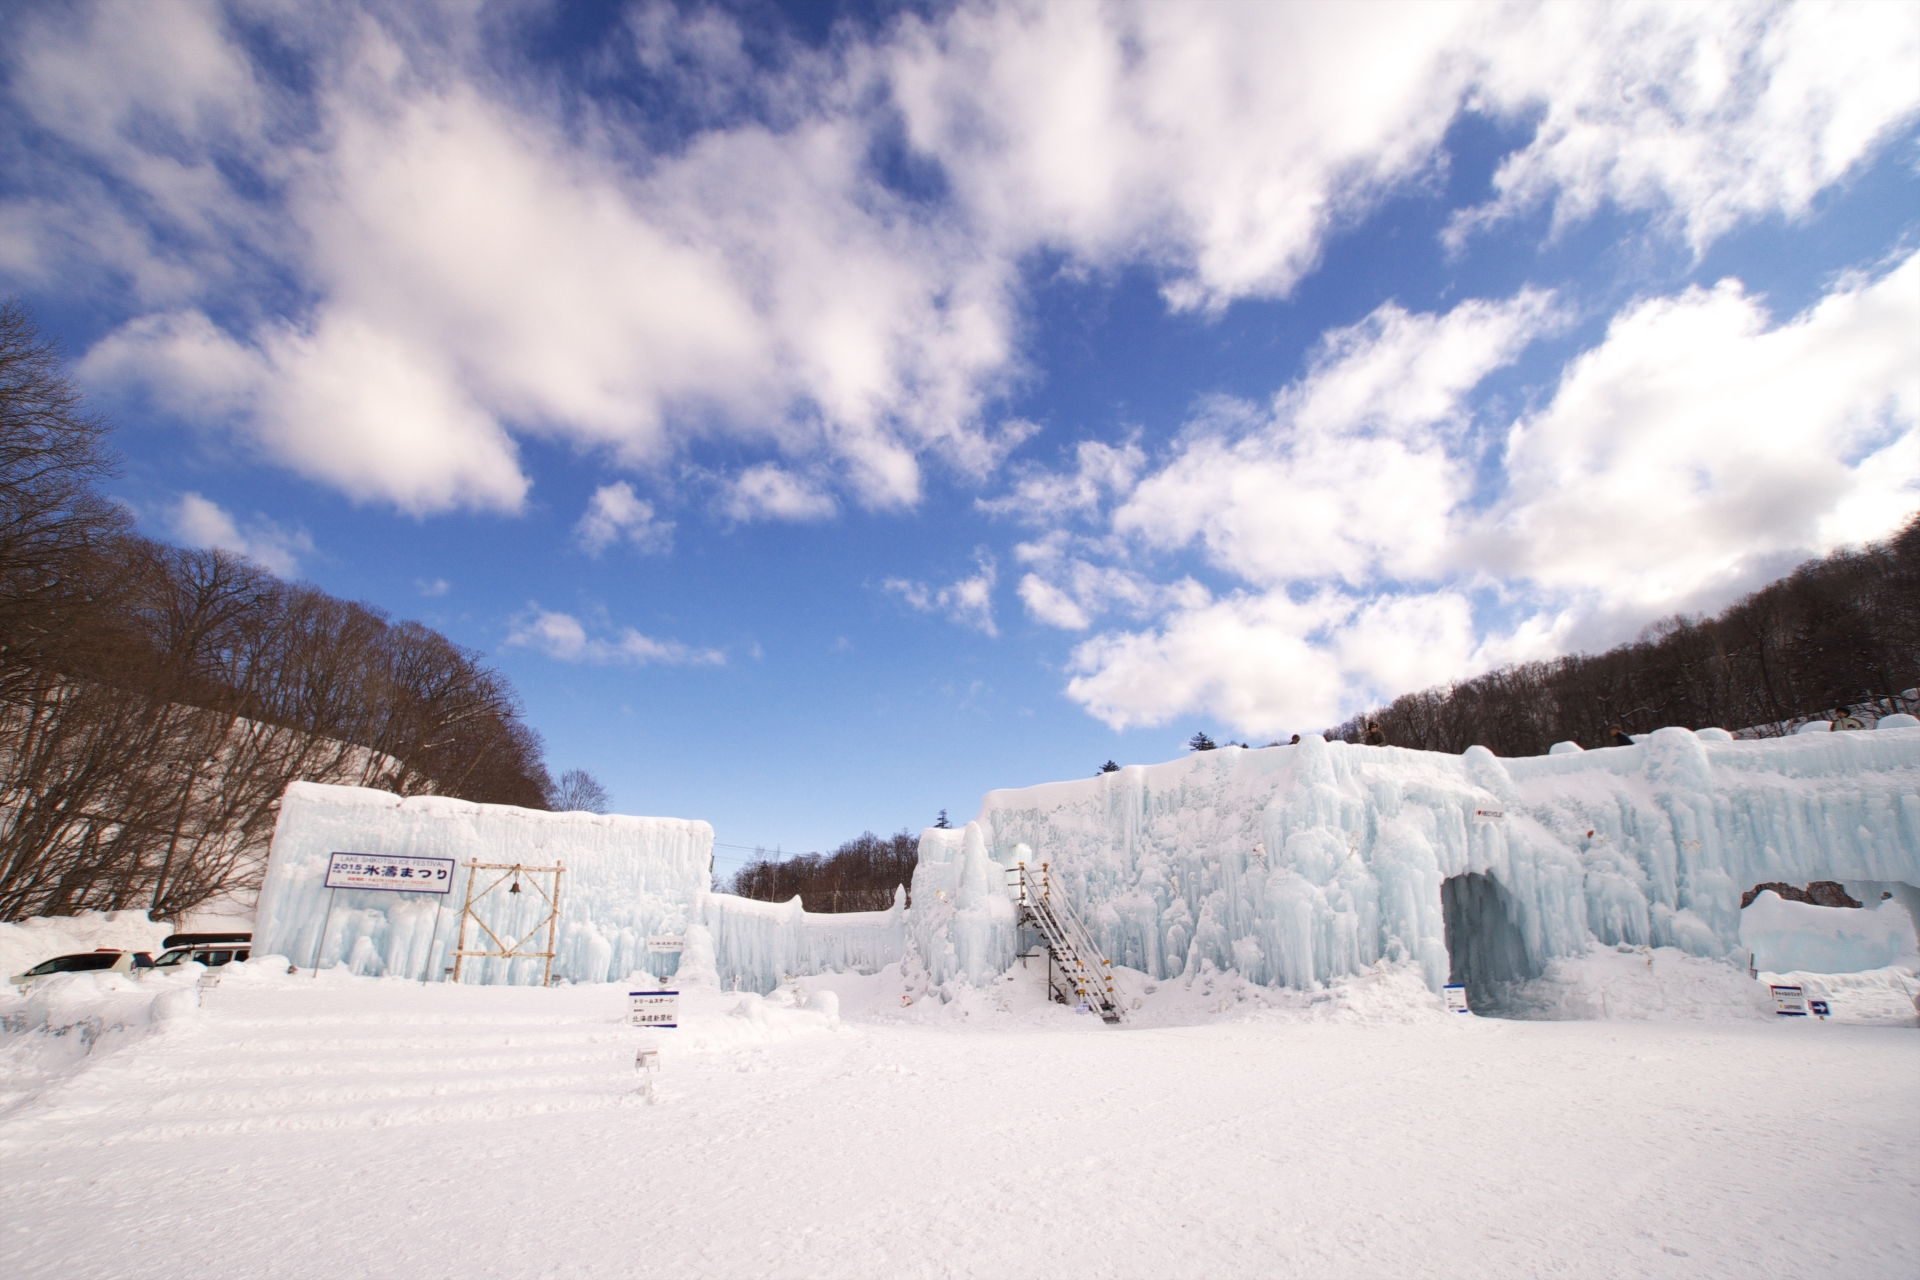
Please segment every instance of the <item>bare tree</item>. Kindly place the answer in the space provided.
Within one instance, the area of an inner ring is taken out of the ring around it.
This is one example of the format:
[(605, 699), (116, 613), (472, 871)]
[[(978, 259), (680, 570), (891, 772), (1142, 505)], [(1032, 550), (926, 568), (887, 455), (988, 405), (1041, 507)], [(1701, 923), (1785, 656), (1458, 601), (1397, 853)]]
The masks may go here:
[(54, 349), (17, 304), (0, 305), (0, 917), (136, 907), (177, 915), (212, 897), (257, 881), (285, 785), (299, 778), (542, 807), (551, 788), (538, 735), (525, 725), (512, 690), (477, 654), (416, 623), (393, 623), (380, 611), (276, 578), (232, 553), (171, 547), (131, 534), (126, 519), (91, 488), (112, 469), (101, 420), (85, 413)]
[(575, 767), (562, 773), (556, 783), (550, 802), (551, 809), (562, 812), (580, 811), (602, 814), (608, 812), (611, 798), (605, 787), (589, 772)]

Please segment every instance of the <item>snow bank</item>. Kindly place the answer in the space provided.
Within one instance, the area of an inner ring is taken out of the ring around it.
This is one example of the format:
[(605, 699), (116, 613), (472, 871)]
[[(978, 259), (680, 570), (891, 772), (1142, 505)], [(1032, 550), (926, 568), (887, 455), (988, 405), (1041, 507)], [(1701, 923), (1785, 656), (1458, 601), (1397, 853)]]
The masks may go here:
[(36, 981), (24, 997), (8, 986), (0, 996), (0, 1116), (109, 1053), (132, 1044), (166, 1024), (198, 1016), (200, 965), (190, 964), (174, 974), (145, 974), (138, 978), (112, 973), (80, 973), (56, 975)]
[(1760, 985), (1763, 990), (1776, 983), (1801, 986), (1806, 999), (1827, 1001), (1833, 1021), (1913, 1025), (1920, 1021), (1920, 974), (1912, 964), (1853, 973), (1829, 973), (1797, 971), (1759, 973)]
[(1554, 1021), (1608, 1019), (1667, 1022), (1770, 1019), (1774, 1016), (1772, 999), (1766, 985), (1724, 961), (1701, 958), (1672, 947), (1655, 948), (1622, 944), (1613, 948), (1597, 948), (1578, 956), (1548, 960), (1541, 977), (1508, 987), (1489, 1011), (1508, 1018)]
[(55, 956), (110, 947), (159, 954), (165, 937), (173, 931), (167, 924), (151, 922), (146, 911), (119, 911), (115, 912), (89, 912), (67, 917), (35, 917), (0, 925), (0, 980), (12, 976)]
[(1545, 977), (1550, 962), (1625, 943), (1744, 963), (1739, 895), (1760, 881), (1866, 880), (1920, 884), (1920, 730), (1902, 728), (1750, 741), (1668, 727), (1629, 746), (1504, 760), (1477, 746), (1460, 756), (1305, 739), (1292, 747), (1217, 750), (1083, 780), (992, 792), (965, 833), (941, 833), (914, 884), (916, 918), (934, 886), (952, 887), (952, 919), (909, 923), (924, 962), (970, 973), (1004, 971), (1017, 946), (1008, 913), (983, 903), (989, 887), (1021, 858), (1049, 865), (1112, 960), (1162, 980), (1210, 964), (1264, 984), (1310, 989), (1384, 960), (1416, 962), (1433, 990), (1451, 976), (1448, 909), (1457, 939), (1511, 940), (1485, 952), (1510, 967), (1491, 976), (1509, 984)]
[(1829, 907), (1785, 900), (1771, 890), (1761, 892), (1741, 913), (1740, 936), (1756, 968), (1781, 972), (1794, 970), (1830, 974), (1849, 973), (1886, 968), (1904, 956), (1915, 956), (1920, 950), (1912, 918), (1904, 904), (1889, 899), (1867, 908)]
[[(708, 823), (678, 819), (546, 812), (433, 797), (403, 797), (369, 789), (294, 782), (282, 802), (257, 911), (256, 948), (288, 955), (301, 967), (347, 965), (354, 973), (439, 978), (454, 950), (469, 861), (563, 867), (554, 975), (578, 982), (605, 982), (642, 969), (663, 977), (674, 972), (676, 956), (648, 954), (649, 935), (679, 935), (701, 919), (700, 904), (708, 891), (713, 833)], [(451, 893), (441, 896), (348, 890), (338, 892), (327, 927), (329, 892), (323, 884), (329, 854), (336, 851), (456, 859), (460, 864)], [(509, 894), (502, 888), (485, 899), (479, 914), (502, 939), (514, 940), (534, 930), (545, 913), (539, 893)], [(491, 984), (538, 983), (543, 967), (540, 961), (482, 961), (468, 965), (467, 980)], [(468, 947), (483, 944), (471, 929)]]

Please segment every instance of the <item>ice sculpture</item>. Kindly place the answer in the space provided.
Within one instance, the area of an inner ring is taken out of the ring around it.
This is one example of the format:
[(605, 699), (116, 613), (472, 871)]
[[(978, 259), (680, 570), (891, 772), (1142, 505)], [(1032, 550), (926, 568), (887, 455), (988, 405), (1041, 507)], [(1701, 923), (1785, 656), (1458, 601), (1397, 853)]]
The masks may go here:
[[(566, 867), (560, 886), (560, 917), (553, 973), (573, 981), (621, 980), (638, 969), (665, 977), (674, 971), (677, 955), (649, 953), (648, 936), (680, 934), (697, 922), (709, 882), (713, 833), (707, 822), (677, 819), (546, 812), (433, 797), (402, 797), (378, 790), (294, 782), (284, 795), (256, 913), (256, 954), (284, 954), (299, 966), (347, 964), (356, 972), (440, 979), (454, 947), (469, 861)], [(342, 890), (331, 903), (323, 885), (329, 854), (333, 851), (454, 858), (462, 865), (447, 896)], [(535, 928), (544, 913), (539, 894), (495, 892), (483, 904), (482, 917), (501, 937), (516, 938)], [(536, 960), (469, 964), (470, 982), (538, 983), (544, 966)]]

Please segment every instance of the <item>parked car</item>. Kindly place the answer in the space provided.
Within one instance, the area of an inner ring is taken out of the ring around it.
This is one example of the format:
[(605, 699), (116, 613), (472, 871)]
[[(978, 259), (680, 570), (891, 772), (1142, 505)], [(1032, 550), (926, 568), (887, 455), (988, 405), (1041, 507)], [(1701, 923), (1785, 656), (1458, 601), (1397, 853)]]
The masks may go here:
[(164, 939), (165, 952), (153, 963), (156, 968), (169, 968), (191, 960), (210, 967), (216, 967), (250, 958), (251, 933), (225, 933), (221, 934), (176, 934)]
[(29, 984), (36, 979), (60, 973), (85, 971), (129, 973), (135, 970), (153, 967), (156, 963), (147, 952), (135, 952), (114, 948), (102, 948), (91, 952), (63, 955), (41, 962), (23, 973), (13, 975), (10, 981), (17, 985)]

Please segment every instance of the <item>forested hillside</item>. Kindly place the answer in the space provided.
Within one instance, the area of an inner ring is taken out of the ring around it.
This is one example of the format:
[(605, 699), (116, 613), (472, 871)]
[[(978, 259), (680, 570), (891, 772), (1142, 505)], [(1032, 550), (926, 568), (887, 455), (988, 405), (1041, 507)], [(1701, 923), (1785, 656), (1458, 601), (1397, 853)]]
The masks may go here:
[(114, 468), (104, 420), (86, 412), (55, 351), (17, 304), (0, 305), (0, 918), (132, 907), (174, 917), (245, 881), (270, 837), (278, 796), (296, 777), (545, 808), (551, 788), (538, 736), (523, 723), (512, 688), (474, 652), (423, 626), (273, 576), (229, 552), (184, 550), (136, 535), (125, 512), (98, 492)]
[(1456, 753), (1478, 743), (1502, 755), (1543, 754), (1553, 743), (1570, 739), (1588, 747), (1604, 745), (1609, 726), (1619, 724), (1632, 734), (1670, 725), (1781, 733), (1794, 722), (1879, 698), (1881, 713), (1895, 709), (1890, 696), (1920, 684), (1920, 518), (1918, 514), (1891, 540), (1856, 551), (1842, 550), (1807, 564), (1713, 617), (1674, 617), (1650, 627), (1637, 642), (1601, 653), (1505, 667), (1458, 684), (1404, 695), (1388, 706), (1356, 716), (1328, 735), (1359, 743), (1368, 720), (1378, 720), (1389, 744)]
[(909, 831), (903, 830), (890, 837), (877, 837), (871, 831), (841, 845), (832, 854), (804, 854), (780, 860), (760, 858), (738, 869), (730, 887), (739, 896), (766, 901), (788, 901), (797, 895), (808, 912), (881, 911), (893, 905), (896, 887), (911, 887), (919, 840)]

